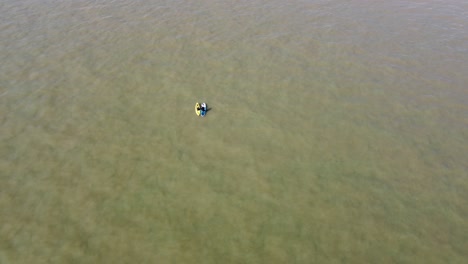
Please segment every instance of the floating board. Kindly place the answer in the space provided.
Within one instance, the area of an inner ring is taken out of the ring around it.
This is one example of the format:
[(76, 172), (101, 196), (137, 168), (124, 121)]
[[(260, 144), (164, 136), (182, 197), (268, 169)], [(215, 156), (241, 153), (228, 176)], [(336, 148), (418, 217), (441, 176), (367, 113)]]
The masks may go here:
[(200, 117), (201, 112), (200, 114), (201, 111), (196, 109), (199, 108), (200, 108), (200, 104), (197, 102), (195, 105), (195, 111), (198, 117), (199, 115)]

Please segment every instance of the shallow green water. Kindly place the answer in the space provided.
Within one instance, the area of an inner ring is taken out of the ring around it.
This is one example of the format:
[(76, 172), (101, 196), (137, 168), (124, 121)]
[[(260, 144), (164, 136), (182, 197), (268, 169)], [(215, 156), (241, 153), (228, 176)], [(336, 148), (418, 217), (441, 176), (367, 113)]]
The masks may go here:
[[(45, 1), (5, 1), (0, 4), (0, 249), (0, 263), (465, 263), (468, 258), (468, 104), (468, 69), (467, 4), (462, 1), (347, 1), (214, 1)], [(211, 109), (205, 118), (196, 117), (193, 108), (196, 101), (206, 101)]]

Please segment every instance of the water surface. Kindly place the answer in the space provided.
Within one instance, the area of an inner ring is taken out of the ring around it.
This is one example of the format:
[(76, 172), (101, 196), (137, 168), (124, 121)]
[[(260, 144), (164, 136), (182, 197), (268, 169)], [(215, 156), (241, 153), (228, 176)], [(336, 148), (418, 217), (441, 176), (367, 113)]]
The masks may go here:
[[(468, 160), (468, 74), (468, 4), (464, 1), (451, 0), (387, 1), (210, 1), (126, 1), (122, 0), (72, 1), (7, 0), (0, 3), (0, 223), (0, 263), (437, 263), (465, 263), (468, 258)], [(212, 108), (204, 119), (195, 115), (193, 105), (204, 100)]]

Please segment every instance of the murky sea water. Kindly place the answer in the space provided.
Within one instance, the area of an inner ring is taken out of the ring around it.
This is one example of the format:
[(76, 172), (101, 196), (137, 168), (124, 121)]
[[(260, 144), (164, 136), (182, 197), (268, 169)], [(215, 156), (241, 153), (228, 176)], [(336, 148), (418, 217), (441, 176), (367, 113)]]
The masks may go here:
[[(0, 5), (0, 263), (466, 263), (468, 259), (468, 40), (468, 3), (462, 0), (330, 1), (269, 0), (133, 1), (121, 0), (77, 1), (4, 0)], [(205, 118), (195, 116), (194, 103), (205, 101), (211, 109)]]

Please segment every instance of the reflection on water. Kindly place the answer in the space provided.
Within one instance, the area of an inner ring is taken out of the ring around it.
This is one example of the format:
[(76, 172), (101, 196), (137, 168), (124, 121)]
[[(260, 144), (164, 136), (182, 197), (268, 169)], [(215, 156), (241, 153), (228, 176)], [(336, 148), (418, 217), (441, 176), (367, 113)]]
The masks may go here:
[[(463, 1), (350, 1), (214, 1), (62, 1), (7, 1), (0, 5), (0, 185), (0, 263), (126, 262), (197, 263), (241, 262), (256, 263), (364, 262), (463, 263), (466, 259), (468, 173), (467, 94), (468, 73), (467, 4)], [(192, 112), (196, 101), (206, 101), (212, 109), (203, 119)]]

